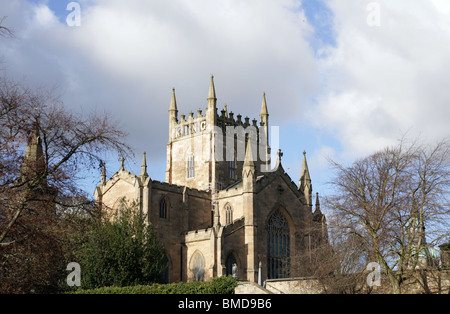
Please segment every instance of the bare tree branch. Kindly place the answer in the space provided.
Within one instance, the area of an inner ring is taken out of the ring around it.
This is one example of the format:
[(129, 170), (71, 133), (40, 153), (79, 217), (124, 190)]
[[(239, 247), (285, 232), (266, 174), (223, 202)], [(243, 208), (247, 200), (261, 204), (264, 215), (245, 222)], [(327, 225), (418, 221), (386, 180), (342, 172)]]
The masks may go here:
[[(445, 139), (434, 146), (423, 145), (417, 139), (408, 145), (406, 138), (402, 138), (399, 145), (382, 150), (347, 167), (334, 162), (331, 163), (337, 173), (331, 183), (336, 188), (336, 194), (327, 198), (324, 204), (333, 210), (333, 215), (340, 218), (333, 221), (338, 223), (331, 228), (342, 241), (352, 240), (360, 244), (358, 254), (368, 262), (378, 262), (389, 279), (395, 292), (401, 292), (401, 282), (412, 274), (412, 270), (426, 262), (430, 263), (432, 246), (450, 234), (449, 224), (450, 220), (449, 193), (450, 189), (450, 144)], [(348, 256), (356, 256), (351, 249)]]

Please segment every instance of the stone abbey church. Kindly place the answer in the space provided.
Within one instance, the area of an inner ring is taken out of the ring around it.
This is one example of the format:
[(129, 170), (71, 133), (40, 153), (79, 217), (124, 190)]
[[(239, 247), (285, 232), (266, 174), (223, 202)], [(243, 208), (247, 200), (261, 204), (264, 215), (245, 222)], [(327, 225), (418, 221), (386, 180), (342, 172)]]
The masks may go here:
[(321, 212), (317, 193), (314, 209), (312, 202), (312, 187), (305, 152), (299, 181), (296, 185), (283, 169), (280, 150), (274, 169), (270, 169), (269, 118), (265, 95), (263, 97), (259, 122), (228, 112), (226, 105), (219, 115), (213, 77), (211, 77), (206, 112), (198, 111), (196, 116), (191, 112), (188, 117), (179, 114), (174, 89), (169, 109), (169, 138), (167, 146), (167, 162), (165, 182), (153, 180), (147, 170), (146, 157), (144, 152), (141, 174), (137, 175), (124, 169), (123, 162), (119, 170), (108, 180), (103, 172), (100, 184), (96, 187), (95, 198), (105, 214), (117, 212), (124, 200), (137, 203), (148, 218), (160, 240), (164, 244), (168, 263), (164, 279), (168, 282), (209, 280), (214, 277), (233, 274), (241, 279), (256, 282), (260, 273), (261, 280), (305, 276), (306, 265), (298, 265), (296, 257), (309, 254), (314, 246), (328, 241), (325, 217)]

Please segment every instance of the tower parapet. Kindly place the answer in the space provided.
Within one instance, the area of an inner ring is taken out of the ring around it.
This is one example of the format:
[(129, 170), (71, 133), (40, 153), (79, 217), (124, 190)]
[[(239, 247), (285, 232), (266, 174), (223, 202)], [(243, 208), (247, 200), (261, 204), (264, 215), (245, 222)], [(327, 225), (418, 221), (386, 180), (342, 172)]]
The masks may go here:
[[(186, 136), (194, 135), (205, 131), (209, 131), (207, 120), (207, 113), (203, 114), (202, 110), (198, 109), (195, 118), (193, 111), (189, 112), (188, 116), (181, 114), (179, 120), (177, 120), (172, 129), (171, 139), (177, 139)], [(259, 132), (260, 127), (267, 125), (262, 123), (258, 125), (258, 119), (252, 119), (250, 124), (250, 118), (246, 116), (243, 120), (241, 113), (236, 115), (232, 112), (227, 113), (226, 104), (220, 115), (216, 111), (215, 118), (216, 123), (214, 126), (221, 128), (224, 135), (226, 132), (226, 127), (236, 127), (240, 126), (246, 128), (251, 126), (255, 128), (255, 130)]]
[(195, 114), (191, 111), (188, 115), (182, 114), (178, 117), (178, 111), (174, 89), (169, 111), (170, 117), (170, 128), (169, 141), (167, 147), (167, 160), (166, 179), (168, 183), (184, 185), (194, 188), (209, 190), (213, 191), (224, 188), (241, 178), (247, 143), (250, 140), (254, 146), (255, 165), (258, 170), (265, 168), (269, 163), (270, 149), (268, 143), (268, 114), (266, 101), (264, 93), (259, 123), (257, 119), (251, 119), (228, 110), (226, 103), (218, 114), (217, 99), (213, 75), (210, 84), (207, 100), (207, 106), (204, 113), (200, 108)]

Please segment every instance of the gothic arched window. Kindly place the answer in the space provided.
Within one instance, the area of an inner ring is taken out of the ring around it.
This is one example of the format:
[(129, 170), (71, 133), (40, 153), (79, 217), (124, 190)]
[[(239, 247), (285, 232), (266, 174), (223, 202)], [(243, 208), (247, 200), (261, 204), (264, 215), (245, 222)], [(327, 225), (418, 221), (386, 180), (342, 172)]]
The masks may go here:
[(115, 215), (114, 218), (119, 220), (125, 210), (127, 209), (127, 201), (125, 197), (123, 197), (121, 198), (116, 200), (116, 201), (113, 206), (113, 210), (114, 210), (113, 214)]
[(228, 203), (225, 207), (226, 224), (231, 224), (233, 221), (233, 210), (231, 205), (229, 204)]
[(193, 276), (194, 281), (204, 281), (205, 277), (205, 265), (203, 257), (198, 251), (193, 258), (192, 262), (192, 266)]
[(160, 202), (159, 213), (159, 217), (165, 219), (169, 218), (168, 217), (168, 205), (167, 198), (165, 197), (163, 197)]
[(276, 210), (269, 219), (267, 223), (267, 257), (268, 279), (286, 278), (289, 277), (290, 271), (290, 232), (288, 222), (280, 210)]
[(169, 261), (166, 254), (164, 254), (163, 263), (165, 265), (166, 265), (164, 269), (161, 274), (160, 281), (165, 284), (169, 283)]
[(227, 258), (226, 261), (225, 265), (226, 267), (226, 275), (233, 275), (233, 265), (236, 264), (237, 264), (235, 256), (233, 253), (230, 253)]

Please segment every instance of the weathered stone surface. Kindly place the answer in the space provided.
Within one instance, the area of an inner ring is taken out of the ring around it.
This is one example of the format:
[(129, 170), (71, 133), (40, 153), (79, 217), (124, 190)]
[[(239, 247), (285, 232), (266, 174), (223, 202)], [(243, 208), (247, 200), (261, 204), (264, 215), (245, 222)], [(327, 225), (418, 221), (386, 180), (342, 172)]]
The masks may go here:
[[(310, 197), (312, 190), (310, 182), (299, 188), (285, 172), (281, 163), (282, 152), (279, 152), (278, 168), (272, 172), (261, 172), (261, 165), (265, 164), (270, 150), (267, 139), (269, 115), (264, 94), (259, 127), (256, 120), (236, 116), (226, 108), (218, 114), (214, 82), (212, 78), (205, 112), (198, 110), (196, 115), (179, 115), (174, 89), (169, 109), (169, 140), (167, 146), (166, 182), (151, 180), (151, 173), (147, 173), (147, 164), (144, 153), (140, 175), (132, 174), (122, 167), (108, 180), (103, 176), (94, 196), (105, 213), (114, 213), (119, 208), (120, 200), (125, 199), (130, 205), (135, 201), (148, 218), (165, 247), (169, 266), (169, 282), (200, 280), (206, 280), (230, 273), (231, 266), (227, 264), (233, 261), (237, 264), (239, 278), (253, 282), (257, 281), (258, 264), (262, 262), (262, 280), (268, 279), (268, 254), (275, 251), (275, 245), (282, 245), (292, 256), (308, 249), (304, 242), (304, 235), (311, 232), (311, 228), (316, 225), (326, 231), (326, 225), (314, 222)], [(289, 243), (281, 244), (268, 243), (267, 223), (272, 214), (279, 211), (288, 222)], [(297, 277), (298, 269), (286, 269), (285, 273)], [(204, 270), (199, 277), (197, 269), (203, 260)], [(232, 132), (228, 142), (226, 136), (231, 126)], [(165, 214), (161, 216), (160, 210), (163, 203)], [(284, 263), (284, 268), (291, 268), (290, 263)], [(309, 181), (309, 169), (303, 169), (301, 173), (308, 173)], [(246, 145), (245, 135), (250, 138)]]

